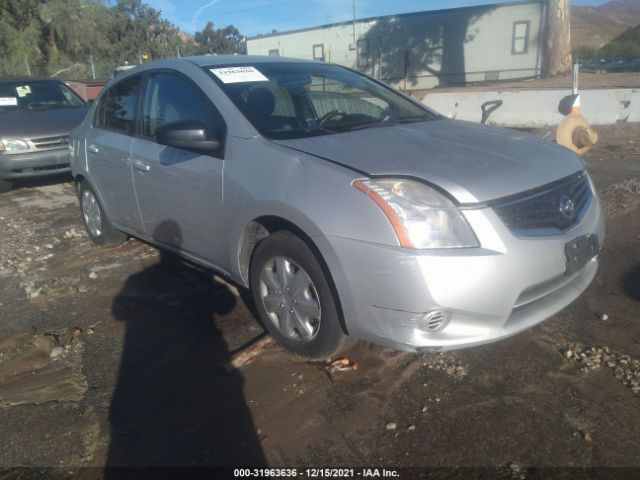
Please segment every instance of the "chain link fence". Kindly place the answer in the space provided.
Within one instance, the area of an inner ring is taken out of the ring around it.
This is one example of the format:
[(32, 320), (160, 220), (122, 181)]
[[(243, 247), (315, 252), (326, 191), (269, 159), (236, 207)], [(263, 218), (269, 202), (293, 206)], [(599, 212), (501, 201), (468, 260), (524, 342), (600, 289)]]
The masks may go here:
[(117, 74), (119, 69), (122, 70), (129, 66), (134, 66), (140, 63), (148, 60), (148, 58), (140, 58), (132, 61), (120, 63), (112, 59), (106, 59), (94, 56), (67, 61), (54, 65), (40, 63), (37, 61), (30, 60), (26, 55), (23, 59), (18, 59), (14, 57), (10, 59), (4, 58), (0, 58), (0, 77), (5, 76), (27, 76), (50, 77), (57, 78), (61, 80), (106, 80), (110, 79)]

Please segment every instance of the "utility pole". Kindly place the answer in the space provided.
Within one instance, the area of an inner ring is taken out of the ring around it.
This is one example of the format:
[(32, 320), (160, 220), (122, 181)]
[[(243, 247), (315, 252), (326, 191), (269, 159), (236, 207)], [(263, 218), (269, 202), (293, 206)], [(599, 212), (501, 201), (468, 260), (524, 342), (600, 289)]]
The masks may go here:
[(27, 72), (28, 77), (29, 76), (31, 76), (30, 64), (29, 63), (27, 55), (25, 53), (25, 60)]
[(352, 11), (353, 25), (352, 23), (353, 29), (353, 47), (355, 50), (356, 46), (356, 15), (355, 4), (355, 0), (352, 0)]
[(96, 79), (95, 69), (93, 59), (91, 53), (90, 55), (90, 62), (92, 74), (93, 81), (94, 80)]
[(571, 53), (570, 22), (570, 0), (547, 0), (547, 22), (544, 46), (544, 66), (543, 73), (545, 77), (557, 76), (570, 72), (572, 68)]

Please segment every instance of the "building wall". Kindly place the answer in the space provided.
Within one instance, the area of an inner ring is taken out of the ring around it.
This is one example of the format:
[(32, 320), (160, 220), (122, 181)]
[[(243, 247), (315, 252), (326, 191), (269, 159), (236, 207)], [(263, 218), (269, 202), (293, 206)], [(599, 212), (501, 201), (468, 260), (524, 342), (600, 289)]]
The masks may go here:
[[(417, 89), (479, 81), (534, 77), (539, 75), (541, 61), (539, 48), (544, 14), (542, 0), (533, 2), (501, 5), (492, 5), (443, 11), (423, 12), (356, 21), (354, 40), (352, 23), (343, 23), (303, 30), (252, 38), (247, 40), (248, 54), (268, 55), (277, 51), (278, 55), (310, 59), (314, 59), (314, 45), (323, 45), (324, 60), (357, 69), (400, 88)], [(519, 38), (515, 41), (516, 50), (526, 50), (521, 53), (513, 53), (514, 35)], [(321, 51), (320, 47), (315, 47), (316, 57)]]

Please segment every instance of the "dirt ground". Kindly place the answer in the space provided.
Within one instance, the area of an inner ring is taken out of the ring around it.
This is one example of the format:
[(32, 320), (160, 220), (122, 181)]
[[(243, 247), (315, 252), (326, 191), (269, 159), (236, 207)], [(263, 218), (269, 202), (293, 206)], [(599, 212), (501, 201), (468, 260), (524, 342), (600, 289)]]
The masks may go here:
[(640, 473), (640, 124), (622, 124), (599, 129), (601, 141), (585, 158), (607, 212), (607, 234), (598, 275), (586, 293), (567, 309), (527, 332), (498, 343), (456, 352), (418, 356), (360, 342), (346, 353), (360, 368), (328, 375), (324, 363), (303, 361), (274, 346), (266, 349), (253, 362), (235, 370), (228, 366), (231, 355), (263, 334), (243, 297), (207, 272), (159, 254), (154, 248), (133, 239), (114, 249), (92, 246), (82, 227), (72, 185), (67, 178), (28, 183), (0, 198), (0, 478), (25, 478), (46, 468), (46, 475), (115, 478), (124, 472), (103, 467), (159, 466), (268, 465), (272, 467), (331, 466), (427, 467), (433, 475), (469, 477), (484, 472), (490, 478), (636, 478)]

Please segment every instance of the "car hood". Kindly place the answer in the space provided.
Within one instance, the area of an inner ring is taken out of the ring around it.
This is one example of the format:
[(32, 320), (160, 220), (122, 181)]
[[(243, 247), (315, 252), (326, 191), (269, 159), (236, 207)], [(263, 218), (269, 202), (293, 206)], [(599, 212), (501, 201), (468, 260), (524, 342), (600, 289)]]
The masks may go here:
[(70, 131), (81, 123), (88, 110), (87, 106), (82, 107), (66, 108), (44, 110), (22, 111), (0, 113), (0, 136), (28, 139), (68, 135)]
[(462, 204), (484, 202), (535, 188), (582, 170), (584, 166), (583, 161), (571, 151), (526, 133), (519, 131), (445, 119), (431, 121), (370, 128), (356, 131), (292, 140), (275, 140), (278, 144), (327, 159), (370, 175), (410, 176), (422, 179), (445, 189)]

